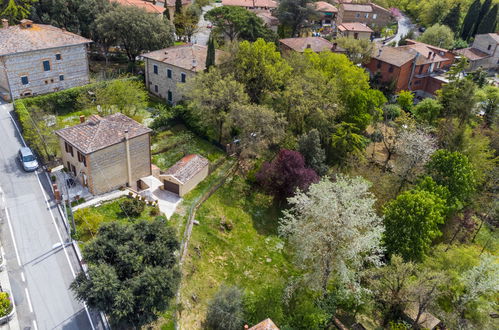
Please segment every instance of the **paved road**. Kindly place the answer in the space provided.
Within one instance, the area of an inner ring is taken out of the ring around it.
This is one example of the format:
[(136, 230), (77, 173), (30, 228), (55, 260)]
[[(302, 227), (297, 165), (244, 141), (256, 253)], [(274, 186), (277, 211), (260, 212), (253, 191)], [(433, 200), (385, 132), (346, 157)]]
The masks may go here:
[(202, 15), (201, 13), (200, 19), (198, 23), (198, 29), (194, 35), (193, 34), (192, 41), (193, 43), (203, 45), (207, 45), (208, 41), (211, 31), (212, 30), (207, 27), (209, 23), (209, 21), (204, 20), (204, 14), (213, 8), (221, 6), (221, 3), (213, 3), (213, 4), (202, 7)]
[[(81, 329), (104, 329), (95, 313), (88, 313), (84, 306), (76, 301), (68, 288), (74, 277), (80, 270), (73, 248), (61, 243), (66, 241), (68, 237), (60, 215), (50, 196), (50, 185), (44, 172), (28, 173), (23, 172), (16, 160), (16, 154), (22, 142), (10, 118), (11, 105), (0, 105), (0, 187), (3, 191), (5, 210), (0, 210), (0, 237), (4, 247), (8, 272), (21, 329), (62, 329), (66, 330)], [(59, 243), (59, 247), (53, 247)]]
[(395, 36), (390, 42), (394, 42), (398, 43), (399, 40), (404, 36), (408, 34), (411, 29), (415, 29), (415, 26), (411, 21), (405, 14), (401, 13), (399, 17), (397, 17), (398, 27), (397, 33)]

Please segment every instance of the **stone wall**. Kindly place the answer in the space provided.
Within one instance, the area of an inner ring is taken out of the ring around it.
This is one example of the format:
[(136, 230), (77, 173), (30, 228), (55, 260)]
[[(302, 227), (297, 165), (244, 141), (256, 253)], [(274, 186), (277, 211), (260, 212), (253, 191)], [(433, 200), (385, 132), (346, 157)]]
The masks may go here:
[[(3, 57), (13, 98), (16, 99), (22, 96), (43, 94), (74, 87), (84, 85), (89, 83), (88, 61), (87, 57), (86, 44), (77, 45), (29, 52), (5, 56)], [(43, 63), (47, 59), (50, 63), (50, 71), (44, 71)], [(28, 76), (28, 84), (22, 85), (21, 76)], [(60, 54), (60, 60), (55, 59), (57, 54)]]
[[(179, 84), (182, 84), (181, 79), (181, 73), (186, 73), (186, 81), (195, 75), (195, 72), (150, 59), (146, 59), (145, 66), (146, 64), (146, 86), (151, 93), (159, 97), (168, 101), (168, 91), (171, 91), (172, 95), (172, 104), (175, 104), (181, 100), (183, 96), (178, 87)], [(172, 78), (167, 78), (167, 71), (168, 69), (172, 70)], [(154, 74), (154, 65), (158, 65), (158, 73)], [(157, 85), (157, 91), (155, 90)]]

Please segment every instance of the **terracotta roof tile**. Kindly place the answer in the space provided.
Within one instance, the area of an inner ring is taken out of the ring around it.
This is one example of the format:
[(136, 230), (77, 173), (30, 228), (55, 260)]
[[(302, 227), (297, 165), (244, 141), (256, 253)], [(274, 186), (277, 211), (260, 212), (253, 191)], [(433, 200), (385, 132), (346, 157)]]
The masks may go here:
[(459, 49), (454, 52), (461, 55), (473, 61), (474, 60), (479, 60), (485, 58), (490, 57), (490, 55), (478, 49), (474, 48), (465, 48), (463, 49)]
[(161, 14), (166, 10), (166, 8), (155, 5), (153, 3), (142, 0), (112, 0), (112, 1), (124, 6), (133, 6), (144, 9), (148, 12), (152, 13)]
[(386, 46), (382, 47), (378, 47), (377, 49), (374, 49), (372, 58), (399, 67), (414, 59), (416, 52), (398, 47), (393, 47)]
[(353, 22), (349, 23), (343, 23), (338, 26), (338, 29), (341, 31), (347, 31), (364, 32), (368, 32), (373, 33), (374, 31), (364, 24), (359, 22)]
[(125, 131), (128, 130), (129, 139), (151, 132), (151, 130), (128, 117), (120, 113), (116, 113), (102, 118), (97, 115), (92, 115), (83, 123), (55, 131), (55, 134), (59, 136), (85, 154), (88, 154), (123, 141), (125, 137)]
[(327, 2), (323, 1), (318, 1), (316, 2), (315, 3), (315, 9), (320, 12), (334, 12), (334, 13), (338, 12), (338, 9), (333, 5)]
[(277, 2), (272, 0), (222, 0), (222, 5), (227, 6), (251, 7), (256, 7), (273, 8), (277, 8)]
[[(186, 44), (184, 45), (175, 46), (147, 53), (142, 55), (144, 57), (168, 64), (170, 64), (187, 70), (196, 72), (200, 72), (205, 70), (206, 59), (207, 55), (207, 47), (200, 45)], [(226, 54), (226, 53), (220, 50), (216, 50), (216, 64), (222, 63)]]
[(367, 4), (357, 4), (343, 3), (341, 6), (343, 7), (344, 11), (366, 12), (372, 12), (372, 8), (371, 5)]
[(333, 46), (333, 43), (321, 37), (303, 37), (301, 38), (292, 38), (280, 39), (279, 42), (292, 49), (298, 52), (304, 52), (308, 48), (315, 52), (319, 52), (329, 50), (331, 50)]
[(6, 28), (0, 28), (0, 56), (5, 55), (32, 51), (46, 49), (91, 43), (93, 41), (70, 32), (49, 25), (35, 24), (31, 24), (31, 27), (21, 27), (21, 25), (10, 26)]
[(280, 330), (270, 318), (267, 318), (256, 325), (248, 329), (251, 330)]
[(191, 154), (184, 157), (165, 172), (166, 175), (170, 175), (179, 181), (183, 184), (187, 182), (206, 166), (209, 165), (209, 161), (205, 158), (199, 155), (195, 154)]

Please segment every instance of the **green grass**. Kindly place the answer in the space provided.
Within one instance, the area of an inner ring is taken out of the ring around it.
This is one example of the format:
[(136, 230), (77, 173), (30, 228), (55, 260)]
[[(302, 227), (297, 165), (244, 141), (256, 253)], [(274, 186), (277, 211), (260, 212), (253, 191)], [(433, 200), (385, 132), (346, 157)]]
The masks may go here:
[(152, 141), (152, 160), (161, 170), (166, 170), (173, 165), (184, 156), (188, 154), (199, 154), (209, 160), (212, 164), (218, 161), (225, 156), (224, 151), (215, 146), (206, 140), (199, 137), (187, 129), (182, 125), (178, 124), (171, 128), (154, 135)]
[(76, 227), (76, 239), (79, 241), (85, 242), (91, 239), (95, 235), (100, 224), (107, 222), (117, 221), (127, 223), (138, 219), (153, 220), (156, 216), (150, 213), (156, 208), (147, 205), (141, 215), (135, 218), (125, 215), (120, 205), (123, 201), (130, 197), (123, 197), (118, 199), (104, 203), (97, 207), (89, 207), (77, 210), (74, 214), (74, 216)]
[[(271, 197), (260, 192), (246, 182), (243, 178), (237, 176), (226, 182), (213, 196), (206, 201), (198, 211), (195, 218), (201, 223), (193, 228), (188, 254), (183, 266), (182, 303), (183, 309), (180, 327), (187, 329), (201, 328), (200, 323), (204, 318), (208, 302), (221, 284), (236, 285), (251, 294), (267, 286), (284, 283), (289, 276), (295, 274), (289, 258), (284, 251), (284, 242), (277, 234), (277, 224), (280, 214)], [(233, 225), (231, 230), (222, 229), (222, 220)]]

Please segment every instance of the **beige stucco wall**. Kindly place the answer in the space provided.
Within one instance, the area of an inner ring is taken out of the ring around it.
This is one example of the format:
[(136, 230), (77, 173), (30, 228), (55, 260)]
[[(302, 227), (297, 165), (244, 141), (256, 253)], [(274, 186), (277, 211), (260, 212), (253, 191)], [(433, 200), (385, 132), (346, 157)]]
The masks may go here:
[[(27, 93), (36, 94), (43, 94), (78, 86), (84, 85), (89, 83), (88, 59), (87, 60), (86, 44), (77, 45), (29, 52), (4, 56), (4, 64), (7, 72), (10, 89), (13, 98), (16, 99)], [(43, 63), (46, 59), (50, 61), (50, 70), (44, 72)], [(27, 76), (29, 81), (28, 85), (23, 85), (21, 81), (21, 76)], [(61, 54), (61, 60), (56, 60), (56, 54)], [(60, 81), (60, 75), (64, 75), (64, 80)]]
[(90, 169), (88, 166), (89, 157), (85, 156), (87, 160), (87, 166), (84, 166), (83, 162), (79, 162), (77, 154), (79, 150), (73, 146), (73, 156), (65, 150), (65, 141), (59, 137), (59, 144), (61, 152), (61, 156), (64, 167), (69, 170), (67, 171), (72, 173), (71, 168), (68, 168), (67, 162), (76, 167), (77, 178), (80, 183), (84, 185), (84, 179), (83, 181), (84, 174), (87, 178), (89, 186), (90, 184), (91, 178), (89, 175)]
[(339, 35), (350, 38), (354, 38), (356, 32), (358, 35), (357, 39), (365, 39), (369, 40), (371, 37), (371, 32), (358, 32), (348, 31), (344, 31), (339, 33), (341, 34)]
[[(181, 79), (181, 73), (186, 73), (186, 81), (195, 75), (195, 72), (150, 59), (146, 59), (146, 86), (151, 93), (166, 100), (170, 90), (173, 94), (172, 104), (175, 104), (181, 100), (183, 96), (178, 87), (178, 85), (182, 84)], [(172, 69), (172, 78), (167, 78), (167, 69)], [(158, 74), (154, 74), (154, 65), (158, 65)], [(155, 86), (158, 86), (158, 92), (155, 91)]]

